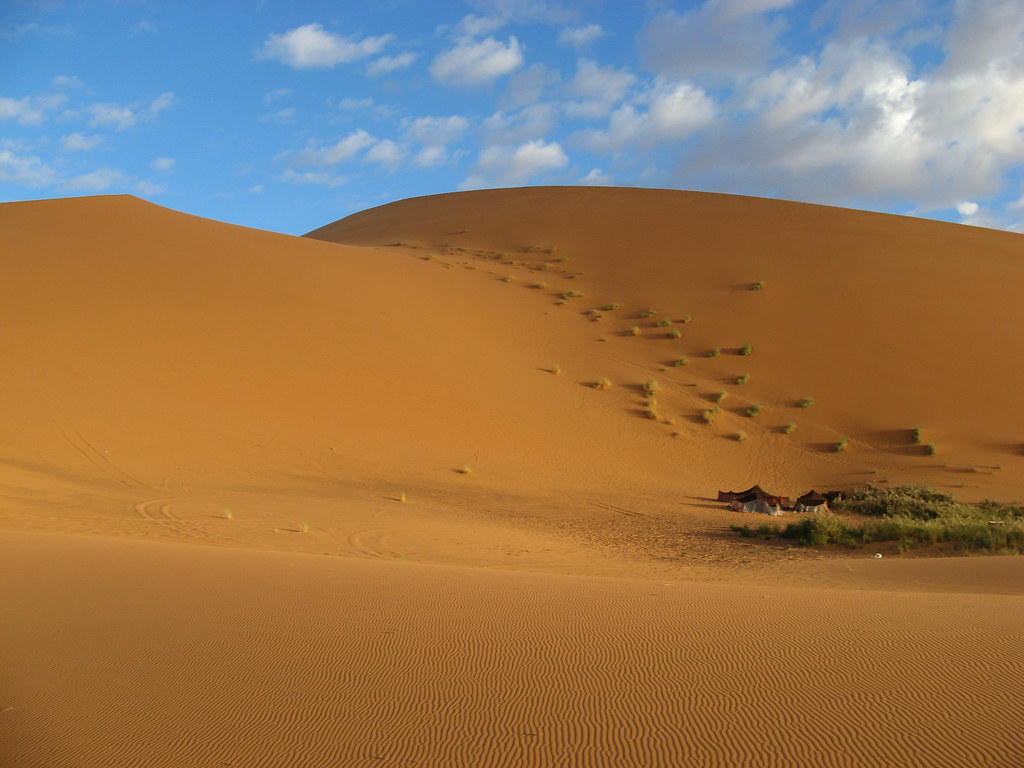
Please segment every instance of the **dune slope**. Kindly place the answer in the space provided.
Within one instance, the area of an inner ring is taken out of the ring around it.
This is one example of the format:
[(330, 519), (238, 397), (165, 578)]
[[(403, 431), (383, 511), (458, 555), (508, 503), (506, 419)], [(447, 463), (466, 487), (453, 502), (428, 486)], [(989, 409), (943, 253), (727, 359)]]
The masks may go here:
[[(407, 250), (440, 252), (448, 262), (489, 263), (493, 271), (514, 276), (522, 286), (543, 279), (548, 293), (579, 292), (557, 311), (576, 315), (597, 309), (600, 320), (580, 333), (578, 352), (627, 363), (615, 372), (631, 384), (653, 375), (670, 391), (674, 410), (692, 418), (699, 403), (725, 391), (722, 418), (695, 436), (715, 466), (732, 465), (736, 486), (747, 477), (765, 477), (790, 489), (804, 482), (850, 483), (858, 469), (895, 481), (928, 482), (969, 497), (1021, 498), (1024, 463), (1024, 406), (1016, 395), (1024, 386), (1024, 310), (1024, 238), (1017, 234), (908, 218), (772, 200), (664, 190), (588, 188), (533, 188), (460, 193), (407, 200), (359, 213), (310, 233), (308, 237), (359, 245), (402, 243)], [(733, 437), (741, 430), (748, 435), (742, 450), (729, 451), (708, 436)], [(845, 464), (826, 454), (844, 439), (847, 447)], [(756, 419), (745, 415), (754, 402), (762, 406)], [(783, 440), (778, 433), (790, 422), (795, 430)], [(914, 427), (920, 427), (920, 443), (913, 442)], [(669, 366), (686, 356), (686, 367)], [(598, 353), (595, 339), (607, 339)]]

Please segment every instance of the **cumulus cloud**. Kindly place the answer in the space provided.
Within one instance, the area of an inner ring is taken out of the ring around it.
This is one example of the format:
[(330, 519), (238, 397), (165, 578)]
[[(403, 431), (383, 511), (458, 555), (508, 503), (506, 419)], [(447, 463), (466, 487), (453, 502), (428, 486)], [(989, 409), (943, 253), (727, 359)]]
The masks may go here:
[(421, 167), (426, 167), (438, 165), (448, 160), (447, 145), (462, 138), (469, 126), (469, 121), (463, 116), (454, 115), (446, 117), (421, 117), (406, 123), (405, 136), (407, 140), (423, 145), (412, 160), (414, 164)]
[(630, 87), (636, 82), (636, 77), (629, 71), (609, 66), (601, 66), (590, 59), (579, 59), (576, 76), (570, 84), (567, 91), (576, 100), (565, 105), (567, 113), (574, 117), (597, 118), (607, 115), (613, 106), (621, 101)]
[(60, 148), (64, 151), (87, 151), (93, 149), (103, 141), (102, 137), (98, 135), (86, 136), (77, 132), (60, 137)]
[(521, 185), (545, 173), (566, 167), (569, 161), (567, 155), (558, 142), (546, 142), (542, 140), (535, 140), (520, 145), (514, 148), (496, 147), (488, 147), (481, 151), (473, 170), (473, 175), (461, 185), (463, 189), (478, 188), (494, 184), (508, 186)]
[(979, 210), (979, 206), (977, 203), (969, 201), (960, 202), (956, 207), (958, 213), (965, 217), (969, 217), (977, 214)]
[(558, 40), (558, 44), (576, 47), (581, 47), (603, 36), (605, 33), (602, 27), (598, 24), (591, 24), (581, 27), (571, 27), (565, 28), (559, 33)]
[(271, 34), (261, 48), (259, 58), (272, 59), (297, 69), (327, 68), (365, 58), (380, 52), (395, 37), (390, 34), (360, 39), (354, 36), (345, 37), (325, 31), (320, 23), (310, 23), (280, 34)]
[(375, 163), (387, 166), (393, 167), (400, 163), (406, 155), (406, 151), (394, 142), (388, 139), (378, 141), (364, 154), (364, 161), (370, 163)]
[(474, 86), (484, 84), (515, 71), (522, 65), (524, 59), (522, 49), (517, 39), (513, 35), (505, 44), (491, 37), (478, 41), (467, 38), (459, 41), (456, 46), (438, 55), (431, 64), (430, 71), (436, 81), (456, 85)]
[(12, 183), (34, 188), (48, 186), (55, 182), (57, 175), (55, 170), (44, 162), (39, 156), (28, 153), (24, 148), (13, 142), (0, 139), (0, 182)]
[(175, 159), (167, 157), (161, 157), (153, 160), (149, 165), (155, 170), (161, 172), (169, 171), (176, 163)]
[(630, 145), (640, 148), (649, 148), (659, 144), (681, 142), (712, 123), (716, 119), (717, 111), (714, 99), (704, 90), (686, 82), (659, 81), (636, 100), (636, 104), (625, 104), (611, 113), (607, 129), (585, 129), (576, 135), (575, 140), (592, 151), (602, 153), (618, 151)]
[(373, 136), (363, 129), (358, 129), (337, 141), (333, 144), (325, 147), (309, 146), (293, 154), (291, 158), (292, 165), (323, 167), (335, 165), (350, 160), (360, 152), (376, 144), (377, 140)]
[(402, 69), (409, 67), (416, 59), (416, 54), (410, 52), (406, 52), (395, 56), (384, 56), (368, 64), (366, 68), (367, 74), (374, 76), (381, 76)]
[(23, 125), (38, 125), (44, 122), (50, 112), (65, 102), (65, 96), (58, 94), (52, 94), (43, 96), (16, 99), (5, 97), (0, 97), (0, 121), (9, 120), (14, 120)]
[(100, 192), (108, 190), (115, 185), (130, 181), (125, 175), (116, 169), (103, 168), (89, 173), (74, 176), (64, 182), (62, 186), (65, 190), (75, 192)]
[(164, 92), (147, 103), (137, 103), (127, 106), (114, 103), (96, 103), (89, 106), (87, 111), (92, 115), (89, 124), (93, 127), (111, 127), (118, 131), (123, 131), (135, 125), (142, 120), (153, 119), (174, 103), (175, 98), (173, 92)]
[(486, 143), (490, 145), (513, 145), (543, 137), (552, 132), (558, 123), (558, 109), (555, 103), (541, 103), (531, 105), (510, 113), (500, 111), (484, 120), (482, 126)]
[(669, 10), (658, 15), (644, 32), (641, 48), (649, 67), (662, 76), (681, 78), (710, 75), (720, 78), (739, 76), (762, 70), (778, 49), (777, 39), (786, 26), (783, 19), (764, 13), (790, 3), (755, 0), (707, 0), (703, 5), (684, 14)]

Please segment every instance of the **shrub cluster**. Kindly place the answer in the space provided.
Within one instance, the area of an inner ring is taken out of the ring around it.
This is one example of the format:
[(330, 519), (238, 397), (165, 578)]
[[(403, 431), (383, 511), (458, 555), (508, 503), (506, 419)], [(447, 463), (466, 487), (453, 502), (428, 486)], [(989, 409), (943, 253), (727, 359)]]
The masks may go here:
[(874, 542), (895, 541), (900, 551), (940, 543), (951, 543), (957, 551), (1015, 552), (1024, 554), (1024, 509), (1017, 505), (986, 501), (973, 505), (958, 502), (953, 497), (922, 486), (906, 486), (887, 488), (870, 485), (850, 492), (834, 504), (837, 511), (853, 513), (871, 518), (863, 522), (852, 522), (832, 513), (818, 513), (806, 516), (780, 530), (732, 528), (745, 536), (776, 535), (803, 545), (820, 547), (833, 543), (855, 548)]

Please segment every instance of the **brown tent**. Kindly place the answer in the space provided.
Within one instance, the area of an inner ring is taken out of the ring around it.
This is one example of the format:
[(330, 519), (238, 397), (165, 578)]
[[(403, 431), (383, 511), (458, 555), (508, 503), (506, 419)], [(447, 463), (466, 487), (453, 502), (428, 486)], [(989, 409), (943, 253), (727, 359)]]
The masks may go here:
[(718, 491), (718, 501), (722, 501), (730, 504), (741, 497), (747, 497), (754, 494), (764, 499), (766, 503), (770, 506), (780, 507), (787, 503), (788, 498), (768, 493), (757, 484), (746, 490), (734, 492)]
[(755, 512), (776, 515), (781, 513), (781, 509), (785, 501), (784, 497), (769, 494), (756, 485), (746, 491), (738, 492), (719, 492), (718, 499), (727, 502), (734, 511), (745, 512)]
[(810, 512), (829, 511), (829, 506), (827, 498), (823, 495), (814, 490), (812, 490), (797, 499), (795, 507), (795, 511), (800, 512)]

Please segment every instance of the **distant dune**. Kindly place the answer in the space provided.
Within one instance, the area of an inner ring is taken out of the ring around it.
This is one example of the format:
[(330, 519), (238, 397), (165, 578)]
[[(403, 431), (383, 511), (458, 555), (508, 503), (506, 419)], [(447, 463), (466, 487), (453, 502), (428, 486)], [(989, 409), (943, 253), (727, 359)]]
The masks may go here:
[(0, 763), (11, 768), (146, 765), (352, 766), (398, 764), (492, 766), (1022, 765), (1023, 558), (899, 558), (895, 547), (827, 553), (738, 538), (727, 526), (754, 518), (725, 510), (715, 492), (758, 484), (784, 495), (871, 483), (926, 483), (964, 499), (1024, 499), (1024, 237), (1018, 234), (817, 206), (721, 195), (638, 189), (532, 188), (459, 193), (402, 201), (350, 216), (299, 238), (212, 222), (121, 195), (0, 205), (0, 617)]

